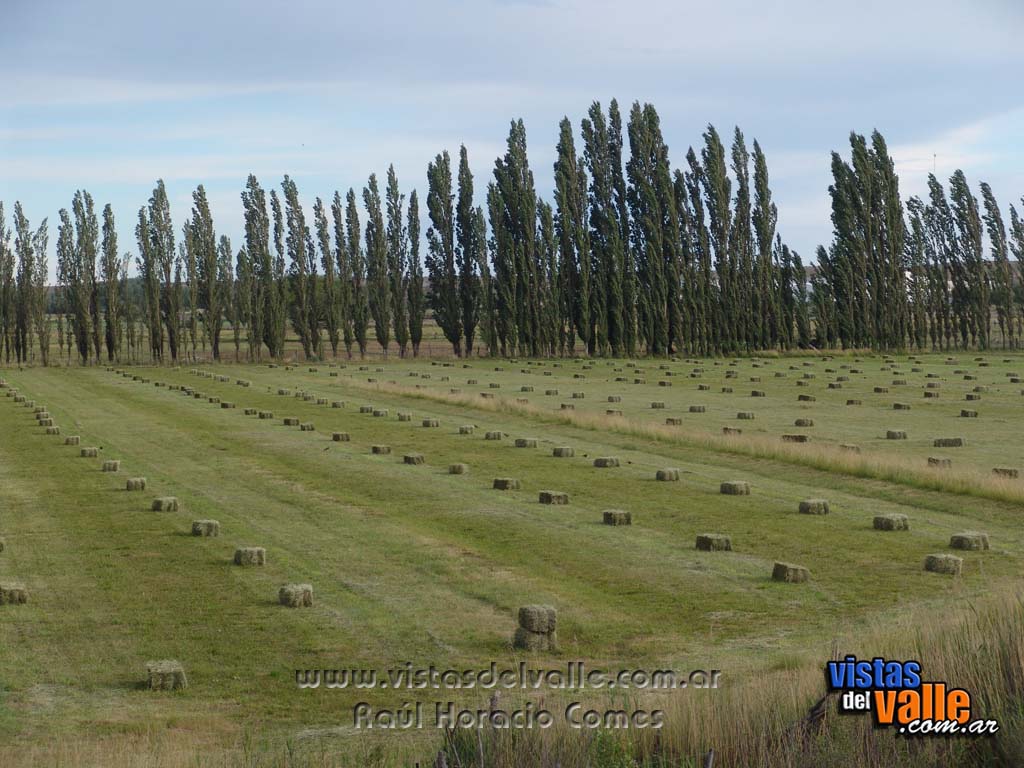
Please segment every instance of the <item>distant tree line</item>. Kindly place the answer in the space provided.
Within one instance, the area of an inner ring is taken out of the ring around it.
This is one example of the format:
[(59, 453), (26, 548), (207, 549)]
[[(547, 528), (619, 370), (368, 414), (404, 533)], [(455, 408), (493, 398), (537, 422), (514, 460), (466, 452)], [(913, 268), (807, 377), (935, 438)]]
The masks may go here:
[(454, 170), (447, 150), (428, 163), (425, 238), (416, 189), (403, 194), (393, 167), (389, 167), (383, 189), (373, 173), (362, 190), (315, 201), (309, 218), (290, 176), (268, 193), (251, 174), (241, 195), (245, 226), (241, 248), (216, 231), (205, 189), (197, 186), (188, 219), (176, 230), (162, 180), (136, 216), (136, 255), (121, 252), (110, 204), (98, 216), (90, 193), (80, 190), (58, 215), (56, 285), (48, 285), (48, 221), (33, 229), (17, 202), (11, 229), (0, 205), (0, 354), (6, 362), (50, 361), (54, 331), (61, 359), (180, 361), (207, 354), (219, 360), (226, 342), (237, 356), (257, 360), (282, 357), (289, 326), (308, 359), (367, 354), (370, 328), (379, 347), (419, 355), (428, 310), (455, 355), (612, 356), (714, 355), (800, 348), (989, 348), (996, 324), (1003, 346), (1017, 347), (1024, 335), (1024, 223), (1012, 205), (1008, 229), (990, 187), (982, 182), (980, 206), (961, 170), (952, 175), (948, 191), (930, 175), (928, 200), (902, 200), (892, 158), (881, 134), (850, 136), (850, 161), (832, 153), (832, 244), (817, 248), (817, 265), (808, 267), (780, 236), (764, 152), (737, 128), (728, 149), (713, 125), (706, 128), (698, 151), (689, 147), (682, 168), (673, 168), (653, 105), (634, 103), (625, 125), (615, 100), (606, 108), (594, 102), (576, 133), (567, 117), (560, 123), (551, 203), (538, 196), (528, 158), (524, 123), (512, 121), (504, 156), (497, 158), (480, 207), (465, 146)]

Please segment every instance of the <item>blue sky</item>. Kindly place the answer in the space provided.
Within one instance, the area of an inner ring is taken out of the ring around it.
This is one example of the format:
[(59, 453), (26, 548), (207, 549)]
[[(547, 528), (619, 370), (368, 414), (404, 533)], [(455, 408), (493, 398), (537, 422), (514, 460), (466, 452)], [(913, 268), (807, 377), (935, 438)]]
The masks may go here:
[(135, 251), (134, 218), (158, 178), (166, 179), (178, 227), (189, 213), (194, 186), (205, 184), (219, 231), (241, 245), (241, 190), (250, 171), (268, 188), (287, 173), (296, 179), (304, 203), (364, 184), (371, 171), (382, 177), (393, 162), (403, 188), (425, 190), (426, 164), (437, 152), (467, 144), (480, 197), (513, 118), (523, 117), (539, 193), (550, 200), (558, 119), (567, 114), (577, 128), (592, 100), (652, 101), (658, 109), (675, 166), (710, 121), (727, 137), (736, 124), (766, 150), (783, 238), (807, 257), (829, 238), (829, 151), (846, 149), (848, 132), (883, 131), (895, 159), (904, 196), (922, 193), (932, 165), (943, 180), (962, 167), (974, 187), (988, 180), (1004, 208), (1024, 195), (1024, 9), (1020, 0), (858, 0), (722, 0), (712, 3), (683, 0), (518, 0), (355, 3), (321, 0), (142, 3), (132, 0), (0, 0), (0, 196), (8, 214), (19, 199), (34, 224), (46, 215), (53, 222), (78, 188), (90, 189), (99, 207), (110, 201), (118, 220), (121, 251)]

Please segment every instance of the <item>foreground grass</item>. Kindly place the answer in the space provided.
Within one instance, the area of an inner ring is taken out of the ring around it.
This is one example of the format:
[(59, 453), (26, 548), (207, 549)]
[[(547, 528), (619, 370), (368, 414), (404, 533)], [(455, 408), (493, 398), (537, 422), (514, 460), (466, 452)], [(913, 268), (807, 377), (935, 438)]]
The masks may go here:
[[(232, 410), (98, 370), (8, 372), (8, 381), (47, 406), (63, 429), (124, 463), (114, 476), (36, 427), (30, 411), (0, 397), (0, 531), (9, 544), (0, 561), (0, 580), (23, 580), (33, 596), (29, 604), (0, 611), (0, 762), (20, 764), (118, 765), (118, 754), (166, 754), (163, 764), (200, 764), (194, 756), (220, 754), (227, 765), (292, 756), (360, 765), (400, 765), (437, 749), (435, 732), (370, 736), (351, 729), (352, 693), (296, 690), (294, 667), (382, 667), (403, 662), (463, 666), (518, 660), (508, 645), (518, 605), (547, 601), (559, 607), (562, 651), (531, 662), (552, 667), (574, 658), (605, 667), (722, 668), (736, 688), (808, 654), (820, 668), (833, 637), (924, 605), (938, 611), (1017, 579), (1024, 549), (1018, 505), (999, 498), (964, 499), (936, 488), (833, 472), (783, 456), (747, 453), (715, 440), (668, 439), (658, 425), (608, 419), (598, 410), (565, 412), (450, 394), (454, 370), (418, 363), (385, 365), (386, 372), (422, 383), (421, 391), (364, 379), (382, 377), (374, 370), (320, 370), (219, 366), (229, 383), (197, 377), (182, 369), (135, 372), (238, 403)], [(989, 531), (995, 551), (967, 554), (963, 579), (947, 579), (920, 571), (924, 554), (945, 549), (950, 534), (968, 527)], [(147, 658), (182, 658), (192, 680), (188, 691), (166, 697), (139, 690)], [(312, 581), (318, 600), (312, 611), (287, 611), (274, 604), (277, 586), (292, 581)], [(814, 580), (806, 586), (775, 585), (766, 578), (776, 558), (810, 566)], [(234, 545), (266, 545), (270, 563), (258, 572), (229, 565)], [(710, 554), (693, 551), (693, 536), (707, 530), (732, 534), (736, 553)], [(892, 511), (912, 516), (908, 534), (880, 534), (869, 529), (873, 514)], [(834, 513), (822, 519), (796, 515), (797, 501), (821, 494), (831, 499)], [(604, 508), (631, 509), (638, 519), (631, 529), (611, 529), (598, 523)], [(198, 540), (187, 535), (190, 519), (220, 519), (222, 539)], [(280, 386), (347, 401), (341, 410), (275, 394)], [(540, 439), (536, 451), (482, 438), (487, 429)], [(185, 511), (163, 516), (147, 511), (152, 495), (181, 497)], [(570, 506), (550, 509), (535, 502), (543, 487), (570, 492)], [(755, 494), (739, 498), (718, 495), (720, 481), (750, 479)], [(522, 478), (524, 491), (504, 495), (489, 488), (497, 475)], [(146, 475), (152, 492), (136, 496), (122, 490), (125, 476)], [(654, 471), (669, 465), (684, 470), (680, 483), (654, 483)], [(598, 471), (589, 464), (596, 455), (619, 455), (621, 468)], [(280, 426), (286, 414), (317, 424), (312, 434)], [(388, 418), (360, 415), (357, 406), (368, 402), (390, 410)], [(426, 466), (404, 466), (400, 456), (413, 450), (427, 456)], [(444, 469), (455, 460), (470, 463), (469, 476), (448, 476)], [(246, 406), (275, 411), (273, 422), (242, 415)], [(552, 459), (552, 445), (575, 446), (576, 459)], [(380, 706), (401, 703), (377, 691), (364, 696)], [(352, 443), (331, 443), (330, 431), (350, 431)], [(392, 456), (369, 455), (375, 442), (392, 445)], [(439, 430), (419, 426), (426, 415), (442, 420)], [(594, 382), (590, 401), (614, 388)], [(457, 434), (464, 423), (478, 425), (474, 436)], [(412, 422), (398, 422), (399, 410), (412, 412)]]

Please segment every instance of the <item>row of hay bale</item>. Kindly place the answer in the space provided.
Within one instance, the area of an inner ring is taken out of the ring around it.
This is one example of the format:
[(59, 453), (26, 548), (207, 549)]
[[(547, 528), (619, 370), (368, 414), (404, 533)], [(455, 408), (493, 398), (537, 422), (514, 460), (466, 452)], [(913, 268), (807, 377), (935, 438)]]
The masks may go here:
[[(146, 662), (147, 683), (151, 690), (176, 690), (187, 686), (187, 677), (180, 661), (172, 659)], [(279, 589), (278, 597), (280, 604), (291, 607), (312, 606), (312, 586), (307, 584), (286, 584)], [(237, 565), (263, 565), (266, 561), (265, 549), (261, 547), (238, 547), (235, 551), (233, 561)], [(191, 522), (191, 534), (196, 537), (217, 537), (222, 533), (219, 521), (212, 519), (198, 519)], [(150, 506), (151, 511), (173, 513), (182, 511), (182, 505), (176, 496), (159, 496), (152, 499)], [(97, 458), (99, 449), (95, 447), (80, 447), (80, 436), (68, 436), (65, 440), (66, 445), (79, 446), (79, 456)], [(147, 480), (143, 477), (131, 477), (126, 480), (125, 490), (129, 492), (139, 492), (147, 490)], [(105, 473), (120, 472), (121, 460), (104, 460), (100, 470)], [(149, 383), (144, 377), (133, 376), (132, 380), (142, 383)], [(249, 386), (248, 382), (238, 380), (240, 386)], [(229, 381), (228, 377), (217, 377), (218, 381)], [(221, 402), (216, 398), (210, 397), (209, 402)], [(189, 390), (186, 394), (193, 395), (197, 394)]]

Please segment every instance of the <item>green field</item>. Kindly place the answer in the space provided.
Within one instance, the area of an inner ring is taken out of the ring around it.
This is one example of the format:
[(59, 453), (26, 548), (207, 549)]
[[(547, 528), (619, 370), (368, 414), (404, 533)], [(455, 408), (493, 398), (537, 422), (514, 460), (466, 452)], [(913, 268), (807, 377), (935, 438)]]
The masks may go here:
[[(334, 756), (353, 765), (426, 765), (442, 742), (434, 728), (389, 733), (354, 729), (351, 707), (360, 700), (382, 707), (452, 698), (476, 708), (487, 704), (488, 692), (298, 690), (296, 668), (481, 667), (491, 662), (556, 667), (572, 659), (607, 669), (721, 669), (723, 688), (804, 667), (821, 669), (836, 637), (849, 638), (920, 612), (931, 617), (1018, 585), (1024, 562), (1021, 480), (992, 475), (992, 468), (1024, 468), (1022, 356), (780, 357), (709, 361), (401, 361), (282, 366), (222, 365), (186, 368), (0, 370), (0, 538), (0, 581), (25, 584), (28, 604), (0, 606), (0, 764), (200, 765), (204, 759), (263, 765), (254, 755), (299, 754), (327, 765)], [(558, 608), (558, 651), (526, 655), (510, 646), (518, 607), (546, 603)], [(966, 552), (959, 578), (924, 572), (925, 555), (950, 552), (950, 535), (967, 530), (988, 532), (992, 549)], [(170, 693), (145, 690), (147, 660), (180, 659), (190, 680), (187, 690)], [(314, 585), (314, 607), (291, 611), (277, 604), (278, 587), (295, 581)], [(775, 560), (806, 566), (812, 577), (803, 585), (771, 581)], [(733, 552), (697, 552), (694, 536), (708, 531), (730, 535)], [(266, 566), (246, 569), (231, 563), (236, 546), (266, 547)], [(49, 436), (11, 389), (49, 411), (62, 434)], [(873, 531), (874, 515), (907, 514), (907, 532)], [(798, 504), (814, 497), (830, 501), (830, 515), (800, 515)], [(195, 519), (219, 520), (219, 538), (192, 537)], [(631, 511), (630, 527), (602, 525), (603, 510)], [(156, 496), (177, 496), (179, 512), (149, 511)], [(539, 504), (542, 489), (568, 493), (569, 505)], [(722, 495), (720, 484), (747, 480), (750, 496)], [(520, 491), (493, 490), (499, 476), (521, 480)], [(718, 692), (687, 690), (656, 696), (713, 698)], [(127, 477), (146, 477), (146, 492), (125, 491)], [(963, 437), (963, 447), (934, 448), (935, 438)], [(679, 482), (657, 482), (662, 468), (679, 468)], [(282, 424), (285, 416), (316, 426), (313, 432)], [(596, 457), (617, 457), (619, 467), (595, 468)], [(101, 472), (102, 460), (121, 461), (118, 473)], [(620, 696), (587, 694), (601, 708)], [(952, 459), (952, 467), (928, 467), (928, 457)], [(555, 446), (571, 446), (574, 457), (553, 457)], [(536, 438), (536, 447), (515, 448), (515, 438)], [(245, 408), (273, 412), (272, 420), (245, 414)], [(448, 474), (455, 461), (469, 465), (467, 474)], [(886, 440), (887, 430), (906, 431), (907, 440)], [(84, 446), (98, 447), (98, 458), (79, 457)], [(132, 761), (141, 753), (161, 755), (154, 763)], [(402, 463), (412, 452), (424, 455), (424, 464)], [(810, 437), (807, 443), (782, 442), (794, 433)], [(349, 432), (350, 442), (333, 442), (333, 432)], [(634, 702), (651, 703), (656, 695), (636, 693)], [(360, 413), (366, 404), (387, 415)]]

